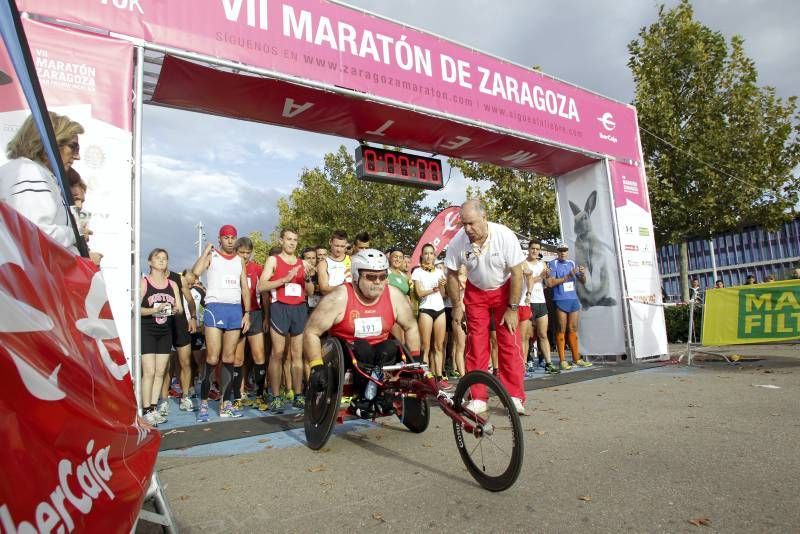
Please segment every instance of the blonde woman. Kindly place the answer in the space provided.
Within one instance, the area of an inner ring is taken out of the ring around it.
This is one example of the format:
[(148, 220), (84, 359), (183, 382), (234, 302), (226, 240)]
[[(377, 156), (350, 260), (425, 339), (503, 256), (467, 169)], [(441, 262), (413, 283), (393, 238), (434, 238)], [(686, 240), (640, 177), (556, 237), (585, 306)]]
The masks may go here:
[[(76, 239), (70, 223), (68, 210), (61, 191), (61, 185), (53, 173), (51, 164), (47, 159), (44, 147), (33, 119), (29, 116), (7, 145), (6, 152), (9, 161), (0, 168), (0, 198), (32, 222), (62, 246), (77, 254)], [(50, 112), (50, 118), (56, 138), (63, 167), (67, 171), (72, 167), (73, 162), (80, 159), (80, 148), (78, 135), (84, 133), (83, 126), (67, 117)]]

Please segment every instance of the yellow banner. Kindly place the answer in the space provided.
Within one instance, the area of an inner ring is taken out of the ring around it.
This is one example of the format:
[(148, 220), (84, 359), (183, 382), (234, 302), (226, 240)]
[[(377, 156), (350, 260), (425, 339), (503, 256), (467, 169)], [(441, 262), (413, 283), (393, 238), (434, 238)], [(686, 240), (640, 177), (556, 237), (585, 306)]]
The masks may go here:
[(732, 288), (710, 289), (706, 291), (703, 315), (702, 345), (719, 345), (759, 343), (800, 339), (800, 280), (787, 280)]

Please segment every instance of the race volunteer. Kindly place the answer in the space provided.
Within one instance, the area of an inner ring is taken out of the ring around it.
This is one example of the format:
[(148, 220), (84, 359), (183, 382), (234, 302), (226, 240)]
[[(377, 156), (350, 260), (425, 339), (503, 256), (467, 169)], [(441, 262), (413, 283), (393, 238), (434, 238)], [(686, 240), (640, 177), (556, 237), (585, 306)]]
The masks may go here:
[[(398, 289), (387, 284), (389, 263), (385, 255), (376, 249), (364, 249), (351, 257), (352, 283), (346, 283), (336, 288), (322, 299), (307, 323), (304, 338), (304, 352), (311, 369), (310, 382), (318, 388), (324, 388), (325, 382), (320, 338), (326, 331), (349, 345), (358, 361), (370, 366), (390, 365), (399, 361), (399, 342), (389, 336), (395, 322), (401, 326), (412, 357), (419, 357), (420, 342), (417, 324), (407, 299)], [(363, 397), (363, 393), (367, 380), (354, 372), (353, 379), (353, 388), (357, 395), (351, 402), (352, 412), (369, 419), (376, 409), (382, 413), (391, 413), (391, 402), (382, 398), (377, 404)]]
[[(523, 385), (524, 366), (518, 322), (518, 309), (521, 295), (524, 255), (516, 235), (505, 226), (487, 221), (484, 207), (480, 201), (473, 199), (462, 204), (460, 219), (462, 227), (448, 246), (445, 262), (447, 269), (447, 293), (453, 304), (452, 319), (454, 323), (461, 323), (466, 311), (467, 333), (466, 371), (488, 369), (490, 350), (489, 327), (492, 317), (497, 321), (496, 331), (498, 346), (498, 377), (510, 395), (518, 413), (525, 414), (524, 404), (525, 396)], [(476, 412), (486, 411), (485, 388), (476, 387), (473, 393), (472, 410)], [(467, 281), (462, 302), (458, 280), (458, 268), (466, 265)]]

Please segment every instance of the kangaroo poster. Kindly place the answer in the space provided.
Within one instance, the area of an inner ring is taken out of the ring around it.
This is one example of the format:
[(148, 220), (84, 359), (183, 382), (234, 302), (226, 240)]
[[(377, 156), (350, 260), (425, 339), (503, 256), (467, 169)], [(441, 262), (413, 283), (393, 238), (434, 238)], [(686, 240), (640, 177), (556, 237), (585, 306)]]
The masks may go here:
[(624, 308), (621, 303), (621, 291), (611, 208), (609, 184), (604, 164), (593, 164), (559, 177), (556, 179), (562, 236), (570, 249), (569, 256), (576, 264), (585, 268), (585, 284), (577, 284), (576, 288), (581, 305), (579, 328), (579, 348), (581, 353), (589, 355), (617, 355), (626, 353), (624, 321)]

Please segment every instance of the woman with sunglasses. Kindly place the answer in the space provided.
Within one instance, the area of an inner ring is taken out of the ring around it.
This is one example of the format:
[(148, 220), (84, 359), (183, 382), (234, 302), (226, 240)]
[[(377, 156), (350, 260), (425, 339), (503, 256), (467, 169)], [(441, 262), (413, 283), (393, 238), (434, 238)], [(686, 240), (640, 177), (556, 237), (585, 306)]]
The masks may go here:
[[(0, 168), (0, 198), (36, 225), (44, 232), (64, 247), (77, 254), (76, 237), (71, 226), (68, 209), (61, 191), (61, 186), (53, 172), (53, 167), (47, 158), (44, 147), (33, 119), (30, 115), (6, 146), (6, 154), (10, 161)], [(50, 112), (50, 118), (58, 145), (60, 157), (65, 171), (70, 169), (74, 161), (80, 159), (80, 148), (77, 135), (84, 133), (83, 126), (65, 116)]]

